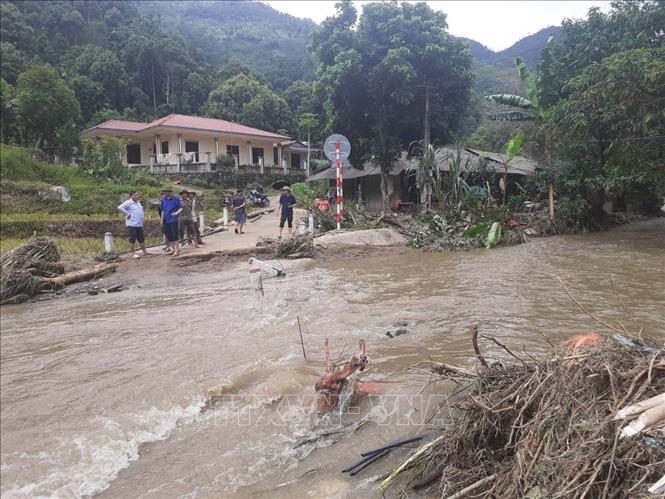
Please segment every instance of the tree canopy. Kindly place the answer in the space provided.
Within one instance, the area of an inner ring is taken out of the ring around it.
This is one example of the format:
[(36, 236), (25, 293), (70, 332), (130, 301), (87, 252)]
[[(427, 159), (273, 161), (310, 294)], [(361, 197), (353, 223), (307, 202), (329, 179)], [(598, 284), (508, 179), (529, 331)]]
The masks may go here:
[(422, 137), (426, 86), (431, 93), (431, 136), (442, 142), (447, 141), (455, 130), (466, 109), (472, 83), (470, 53), (464, 44), (451, 38), (446, 31), (445, 15), (433, 10), (424, 3), (373, 3), (365, 5), (362, 16), (358, 19), (356, 10), (350, 2), (337, 3), (337, 15), (325, 20), (313, 34), (311, 49), (320, 62), (317, 71), (317, 90), (325, 110), (327, 130), (343, 133), (352, 140), (352, 163), (359, 164), (372, 157), (385, 169), (413, 141)]

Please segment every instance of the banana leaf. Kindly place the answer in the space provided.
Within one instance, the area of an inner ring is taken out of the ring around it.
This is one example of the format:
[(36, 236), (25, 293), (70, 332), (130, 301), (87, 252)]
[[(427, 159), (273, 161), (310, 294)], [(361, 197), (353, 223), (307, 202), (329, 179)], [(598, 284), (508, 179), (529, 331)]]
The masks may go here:
[(526, 109), (534, 109), (535, 106), (533, 104), (530, 100), (524, 97), (512, 94), (495, 94), (487, 96), (486, 95), (486, 99), (493, 101), (499, 104)]
[(525, 89), (532, 108), (538, 109), (539, 105), (538, 98), (538, 93), (536, 81), (524, 62), (518, 57), (514, 61), (520, 78)]
[(475, 225), (468, 228), (464, 233), (464, 237), (467, 237), (472, 238), (485, 232), (488, 230), (488, 224), (482, 223), (481, 224)]
[(501, 235), (501, 228), (499, 222), (494, 222), (491, 227), (485, 245), (488, 250), (495, 245), (500, 241)]

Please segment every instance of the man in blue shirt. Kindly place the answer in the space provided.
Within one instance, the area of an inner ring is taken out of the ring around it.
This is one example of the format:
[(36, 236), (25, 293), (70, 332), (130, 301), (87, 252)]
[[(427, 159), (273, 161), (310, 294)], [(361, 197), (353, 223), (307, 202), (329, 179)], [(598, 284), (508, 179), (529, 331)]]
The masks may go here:
[(135, 243), (138, 242), (142, 250), (144, 255), (152, 255), (146, 251), (144, 231), (143, 229), (144, 221), (144, 212), (142, 204), (140, 202), (140, 197), (138, 192), (132, 192), (129, 199), (116, 208), (125, 216), (128, 232), (128, 237), (131, 254), (135, 258), (141, 258), (135, 251)]
[(169, 250), (169, 254), (176, 256), (180, 255), (179, 235), (178, 224), (178, 216), (182, 211), (182, 205), (180, 199), (174, 196), (171, 188), (161, 190), (165, 195), (161, 202), (160, 206), (162, 214), (162, 224), (164, 228), (164, 232)]
[(289, 235), (293, 235), (292, 225), (293, 227), (293, 208), (296, 204), (296, 198), (291, 194), (291, 190), (289, 186), (282, 188), (282, 193), (279, 200), (280, 208), (277, 212), (277, 215), (280, 216), (280, 225), (279, 238), (281, 238), (285, 222), (288, 222), (288, 227)]

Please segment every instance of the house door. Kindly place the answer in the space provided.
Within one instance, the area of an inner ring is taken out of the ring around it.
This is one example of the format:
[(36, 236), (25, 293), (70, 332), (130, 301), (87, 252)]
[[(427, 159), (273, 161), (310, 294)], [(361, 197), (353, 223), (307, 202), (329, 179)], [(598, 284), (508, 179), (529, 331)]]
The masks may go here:
[(301, 161), (300, 154), (298, 153), (291, 153), (291, 168), (293, 169), (297, 169), (301, 168)]
[(199, 143), (195, 141), (186, 141), (185, 144), (185, 152), (187, 153), (191, 152), (195, 153), (194, 158), (194, 162), (198, 163), (199, 161)]
[(126, 148), (127, 156), (127, 164), (141, 164), (141, 148), (140, 144), (127, 144)]

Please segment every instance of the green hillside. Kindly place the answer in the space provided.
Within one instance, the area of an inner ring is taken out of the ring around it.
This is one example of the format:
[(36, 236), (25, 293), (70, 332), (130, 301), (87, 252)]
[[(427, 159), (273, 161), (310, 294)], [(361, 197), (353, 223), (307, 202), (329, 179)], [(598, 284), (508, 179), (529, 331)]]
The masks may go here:
[(278, 12), (268, 5), (259, 2), (161, 1), (137, 2), (138, 10), (146, 15), (159, 10), (162, 23), (171, 27), (192, 47), (196, 47), (213, 67), (225, 64), (232, 60), (238, 60), (263, 77), (277, 90), (284, 90), (295, 80), (312, 80), (314, 75), (314, 63), (306, 48), (311, 33), (315, 25), (312, 21), (298, 18)]

